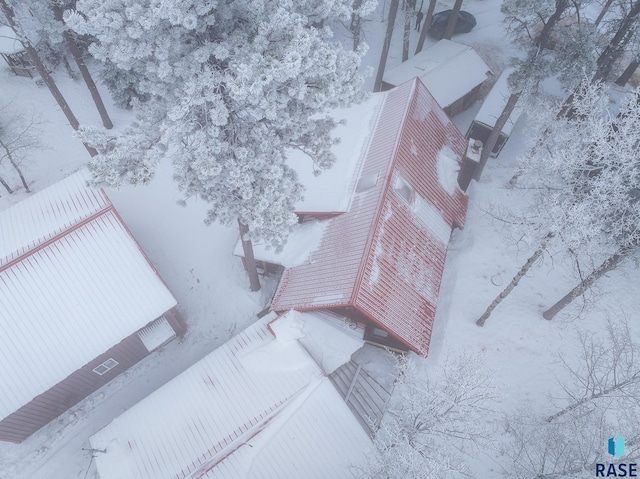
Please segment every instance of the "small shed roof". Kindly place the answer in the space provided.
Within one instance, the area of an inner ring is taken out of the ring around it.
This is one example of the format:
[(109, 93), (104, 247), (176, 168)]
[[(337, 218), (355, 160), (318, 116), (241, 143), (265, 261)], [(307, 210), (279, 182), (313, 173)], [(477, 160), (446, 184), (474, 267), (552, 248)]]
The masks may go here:
[[(466, 149), (467, 142), (420, 81), (415, 79), (386, 93), (359, 177), (364, 185), (353, 194), (350, 211), (330, 219), (318, 248), (306, 263), (286, 269), (272, 303), (273, 311), (300, 310), (316, 310), (349, 306), (357, 309), (416, 352), (426, 354), (428, 348), (449, 237), (453, 226), (463, 227), (468, 199), (455, 182), (456, 170)], [(408, 191), (404, 198), (398, 190)], [(399, 188), (405, 183), (408, 189)]]
[(7, 54), (9, 55), (18, 53), (24, 51), (24, 47), (13, 30), (9, 26), (0, 25), (0, 54)]
[(0, 399), (0, 419), (7, 416), (176, 305), (176, 301), (161, 280), (120, 218), (103, 190), (87, 187), (88, 172), (81, 171), (0, 213), (0, 329), (0, 384), (4, 385)]
[(108, 451), (95, 457), (101, 479), (238, 478), (329, 478), (353, 477), (348, 467), (363, 460), (362, 454), (372, 446), (370, 440), (328, 379), (298, 341), (304, 337), (304, 319), (294, 312), (273, 321), (273, 314), (261, 319), (114, 420), (90, 438), (91, 446)]
[[(493, 127), (504, 108), (510, 95), (510, 89), (508, 83), (508, 77), (516, 70), (510, 66), (503, 71), (487, 96), (478, 112), (474, 121), (482, 123), (490, 127)], [(522, 113), (521, 107), (516, 106), (502, 130), (505, 135), (509, 136), (515, 124)]]
[(339, 143), (331, 147), (337, 159), (334, 165), (329, 169), (316, 174), (317, 170), (309, 156), (298, 150), (290, 150), (287, 155), (289, 165), (297, 172), (300, 182), (305, 186), (304, 199), (295, 206), (296, 213), (328, 213), (343, 212), (348, 210), (354, 187), (354, 178), (362, 164), (363, 156), (367, 148), (375, 122), (384, 94), (374, 93), (366, 101), (348, 108), (334, 110), (329, 114), (335, 121), (340, 122), (332, 133), (332, 138), (339, 138)]
[(385, 73), (384, 78), (385, 82), (395, 86), (402, 84), (417, 76), (421, 79), (431, 94), (442, 108), (447, 107), (485, 81), (491, 73), (490, 69), (473, 48), (467, 45), (449, 40), (443, 39), (394, 68)]

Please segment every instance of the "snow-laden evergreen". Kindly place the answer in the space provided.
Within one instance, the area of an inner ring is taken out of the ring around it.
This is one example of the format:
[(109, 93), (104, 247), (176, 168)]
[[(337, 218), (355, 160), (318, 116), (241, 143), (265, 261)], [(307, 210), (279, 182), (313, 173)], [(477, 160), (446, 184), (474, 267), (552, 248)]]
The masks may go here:
[(328, 108), (342, 106), (360, 98), (359, 53), (348, 52), (331, 40), (330, 22), (351, 18), (351, 2), (344, 0), (199, 2), (194, 0), (179, 1), (80, 0), (75, 11), (66, 13), (66, 21), (79, 33), (91, 34), (98, 40), (90, 49), (94, 56), (105, 63), (107, 83), (119, 101), (137, 110), (138, 122), (117, 138), (97, 129), (84, 129), (86, 141), (96, 146), (101, 153), (90, 165), (97, 181), (116, 186), (125, 182), (143, 183), (149, 180), (157, 163), (167, 154), (175, 164), (175, 179), (186, 196), (198, 195), (210, 203), (207, 220), (228, 224), (238, 219), (249, 227), (251, 237), (265, 238), (278, 247), (296, 219), (292, 212), (294, 203), (303, 196), (294, 171), (285, 163), (287, 147), (305, 151), (321, 170), (333, 163), (331, 131), (336, 122), (320, 115)]

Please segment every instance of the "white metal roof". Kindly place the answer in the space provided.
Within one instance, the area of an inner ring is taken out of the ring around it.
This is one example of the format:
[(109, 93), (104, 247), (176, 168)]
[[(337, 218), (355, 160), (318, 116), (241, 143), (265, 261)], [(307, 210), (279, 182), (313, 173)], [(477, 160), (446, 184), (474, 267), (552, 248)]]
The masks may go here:
[(328, 379), (298, 341), (304, 333), (304, 327), (293, 313), (273, 321), (273, 315), (264, 317), (114, 420), (89, 439), (93, 448), (106, 449), (107, 453), (95, 455), (101, 479), (237, 478), (352, 477), (349, 465), (363, 460), (362, 454), (372, 446), (370, 440)]
[(0, 382), (3, 386), (0, 396), (0, 418), (7, 416), (173, 307), (176, 301), (150, 264), (103, 192), (86, 187), (86, 172), (81, 171), (61, 182), (0, 213), (0, 231), (2, 250), (0, 257), (0, 356)]
[(295, 211), (304, 213), (343, 212), (348, 210), (355, 184), (354, 180), (358, 175), (382, 103), (386, 95), (385, 93), (374, 93), (364, 102), (342, 109), (332, 110), (329, 115), (335, 120), (343, 123), (338, 125), (332, 133), (332, 137), (339, 139), (339, 143), (332, 146), (331, 150), (336, 155), (336, 161), (330, 169), (324, 170), (318, 175), (313, 172), (317, 170), (310, 158), (300, 150), (290, 150), (287, 154), (288, 164), (297, 172), (299, 180), (305, 187), (303, 200), (295, 205)]
[[(510, 89), (508, 83), (508, 78), (515, 69), (510, 67), (505, 69), (499, 77), (484, 101), (474, 121), (483, 123), (489, 127), (493, 127), (504, 108), (510, 95)], [(509, 136), (515, 124), (522, 113), (522, 107), (516, 106), (502, 130), (505, 135)]]
[(24, 49), (21, 43), (17, 38), (15, 33), (9, 26), (0, 25), (0, 54), (9, 54), (9, 55), (24, 51)]
[(384, 82), (397, 86), (414, 78), (419, 77), (440, 106), (444, 108), (450, 105), (486, 80), (492, 71), (472, 47), (454, 41), (443, 39), (394, 68), (385, 73)]

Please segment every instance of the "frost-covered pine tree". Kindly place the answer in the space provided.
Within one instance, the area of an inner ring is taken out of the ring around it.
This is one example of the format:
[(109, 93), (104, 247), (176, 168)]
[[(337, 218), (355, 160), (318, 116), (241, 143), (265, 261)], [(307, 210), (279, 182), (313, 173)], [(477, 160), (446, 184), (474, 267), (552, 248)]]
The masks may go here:
[(138, 121), (123, 134), (114, 138), (94, 129), (86, 132), (86, 140), (96, 145), (101, 154), (90, 165), (96, 180), (116, 187), (124, 182), (139, 183), (148, 182), (159, 159), (168, 155), (174, 162), (176, 181), (186, 196), (197, 195), (210, 203), (207, 220), (229, 224), (238, 220), (248, 228), (250, 238), (263, 238), (276, 247), (282, 246), (291, 225), (297, 221), (292, 206), (302, 197), (302, 188), (286, 160), (288, 148), (303, 150), (319, 169), (329, 168), (335, 159), (330, 151), (333, 120), (320, 115), (328, 108), (344, 106), (360, 97), (359, 53), (346, 51), (331, 39), (330, 22), (351, 19), (351, 0), (239, 0), (226, 2), (187, 0), (150, 1), (126, 0), (78, 0), (77, 11), (66, 13), (66, 22), (78, 32), (93, 35), (98, 41), (89, 48), (92, 54), (106, 65), (113, 95), (136, 110)]

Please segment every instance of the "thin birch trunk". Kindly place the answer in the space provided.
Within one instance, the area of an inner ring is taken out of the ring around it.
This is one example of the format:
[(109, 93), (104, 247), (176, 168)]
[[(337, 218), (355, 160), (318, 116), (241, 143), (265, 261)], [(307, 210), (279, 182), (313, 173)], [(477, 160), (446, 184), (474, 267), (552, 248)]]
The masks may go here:
[(1, 176), (0, 178), (0, 184), (5, 187), (5, 188), (9, 194), (13, 194), (14, 192), (10, 187), (4, 180)]
[(495, 146), (501, 132), (513, 111), (520, 97), (521, 93), (512, 93), (509, 97), (505, 106), (497, 120), (481, 152), (479, 163), (474, 175), (474, 179), (479, 180), (483, 170), (493, 149)]
[(596, 19), (594, 23), (595, 28), (596, 27), (598, 26), (613, 2), (613, 0), (607, 0), (606, 4), (603, 7), (601, 11)]
[(547, 242), (551, 235), (549, 233), (542, 242), (540, 246), (521, 268), (506, 288), (496, 297), (483, 314), (476, 322), (478, 326), (482, 327), (494, 310), (513, 290), (517, 286), (519, 282), (527, 273), (543, 253)]
[(574, 288), (551, 307), (543, 313), (543, 317), (548, 320), (552, 320), (559, 312), (567, 306), (575, 299), (580, 296), (596, 281), (605, 274), (618, 266), (618, 265), (625, 257), (625, 253), (616, 253), (604, 262), (586, 278), (582, 281)]

